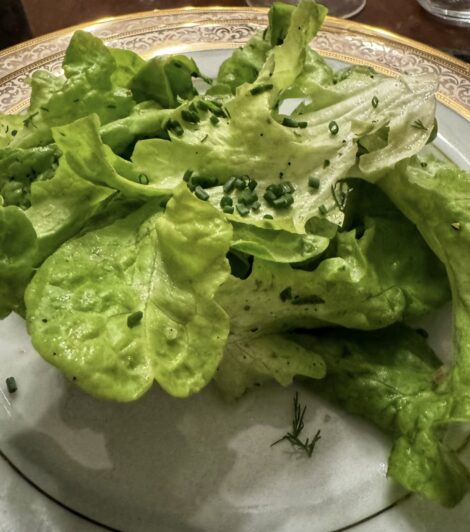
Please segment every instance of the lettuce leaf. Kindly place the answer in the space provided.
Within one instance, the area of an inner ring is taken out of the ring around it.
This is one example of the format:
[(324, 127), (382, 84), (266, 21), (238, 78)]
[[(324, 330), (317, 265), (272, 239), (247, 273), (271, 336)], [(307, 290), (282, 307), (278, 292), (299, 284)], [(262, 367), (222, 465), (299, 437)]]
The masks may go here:
[(457, 169), (455, 165), (429, 157), (416, 157), (402, 163), (384, 179), (379, 184), (392, 200), (417, 227), (430, 247), (445, 265), (450, 283), (452, 294), (454, 333), (454, 346), (453, 369), (446, 384), (452, 394), (453, 400), (450, 417), (455, 420), (470, 420), (470, 287), (468, 275), (468, 265), (470, 245), (470, 172)]
[(248, 340), (229, 341), (226, 347), (222, 361), (219, 366), (215, 378), (215, 382), (225, 399), (232, 400), (241, 397), (248, 389), (273, 379), (283, 386), (291, 384), (295, 376), (302, 376), (317, 379), (324, 378), (326, 371), (326, 366), (321, 356), (305, 349), (300, 345), (285, 336), (273, 334), (263, 336)]
[(45, 71), (38, 71), (33, 74), (31, 82), (32, 90), (30, 109), (23, 119), (23, 126), (10, 144), (12, 147), (27, 148), (47, 144), (52, 141), (51, 128), (65, 124), (93, 113), (98, 115), (103, 125), (128, 115), (135, 104), (131, 92), (120, 85), (119, 75), (115, 76), (116, 73), (121, 72), (111, 52), (101, 40), (84, 31), (76, 31), (73, 36), (67, 49), (63, 64), (65, 78), (55, 76)]
[(408, 489), (416, 492), (429, 499), (451, 507), (458, 503), (470, 488), (470, 474), (459, 459), (457, 453), (445, 443), (445, 424), (450, 421), (449, 414), (452, 398), (438, 383), (441, 364), (421, 335), (401, 324), (387, 329), (370, 333), (339, 330), (322, 331), (318, 336), (296, 336), (303, 347), (321, 355), (327, 366), (327, 377), (322, 381), (311, 381), (313, 389), (338, 403), (349, 412), (368, 418), (393, 438), (393, 445), (389, 460), (388, 475)]
[(398, 321), (423, 315), (445, 303), (450, 297), (447, 279), (443, 266), (430, 250), (413, 224), (408, 221), (375, 186), (355, 181), (356, 192), (351, 194), (346, 211), (347, 230), (338, 233), (323, 260), (313, 262), (311, 272), (308, 261), (303, 269), (255, 258), (251, 273), (244, 279), (230, 277), (219, 290), (218, 300), (231, 316), (231, 332), (241, 337), (253, 331), (257, 334), (277, 332), (295, 327), (314, 328), (330, 324), (366, 330), (384, 327)]
[(182, 397), (198, 391), (209, 382), (219, 364), (228, 335), (228, 316), (214, 300), (215, 291), (228, 275), (228, 264), (225, 256), (230, 245), (231, 228), (220, 213), (210, 205), (195, 198), (184, 185), (176, 190), (163, 215), (158, 202), (150, 202), (127, 218), (68, 242), (45, 261), (30, 284), (25, 295), (28, 327), (35, 347), (45, 359), (59, 368), (87, 392), (100, 397), (122, 401), (135, 400), (145, 392), (155, 379), (170, 394)]

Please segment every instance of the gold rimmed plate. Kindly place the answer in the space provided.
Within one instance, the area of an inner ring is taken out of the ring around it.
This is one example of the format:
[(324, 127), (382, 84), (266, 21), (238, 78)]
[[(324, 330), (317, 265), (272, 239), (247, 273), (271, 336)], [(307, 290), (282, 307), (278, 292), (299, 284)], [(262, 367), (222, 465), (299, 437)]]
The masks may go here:
[[(20, 392), (12, 399), (0, 393), (0, 449), (31, 482), (65, 506), (104, 525), (119, 530), (200, 531), (333, 531), (353, 527), (358, 531), (390, 531), (442, 530), (451, 518), (454, 531), (465, 532), (469, 521), (468, 500), (450, 514), (412, 497), (396, 505), (406, 494), (385, 478), (389, 441), (370, 425), (335, 408), (298, 387), (283, 389), (272, 385), (256, 390), (235, 404), (224, 404), (211, 387), (185, 401), (168, 397), (156, 387), (140, 401), (126, 405), (106, 403), (87, 396), (68, 382), (33, 351), (22, 320), (15, 315), (0, 323), (0, 378), (18, 374)], [(192, 54), (204, 72), (214, 76), (221, 61), (267, 23), (266, 10), (245, 8), (190, 9), (155, 11), (98, 21), (37, 38), (0, 53), (0, 112), (18, 112), (27, 106), (29, 90), (26, 80), (38, 67), (58, 73), (67, 43), (76, 28), (91, 31), (111, 46), (131, 49), (146, 57), (177, 52)], [(438, 115), (440, 130), (437, 146), (460, 165), (470, 169), (470, 66), (443, 53), (385, 31), (351, 22), (329, 18), (312, 45), (334, 65), (367, 64), (388, 75), (435, 73), (440, 76)], [(287, 450), (271, 449), (270, 444), (289, 427), (293, 390), (298, 389), (308, 410), (305, 430), (313, 434), (320, 428), (323, 434), (312, 460), (299, 460)], [(431, 325), (433, 343), (441, 356), (450, 349), (450, 324), (448, 308)], [(21, 492), (0, 494), (0, 507), (13, 507)], [(15, 529), (14, 512), (10, 512), (6, 528)], [(35, 530), (37, 514), (32, 511), (29, 529)]]

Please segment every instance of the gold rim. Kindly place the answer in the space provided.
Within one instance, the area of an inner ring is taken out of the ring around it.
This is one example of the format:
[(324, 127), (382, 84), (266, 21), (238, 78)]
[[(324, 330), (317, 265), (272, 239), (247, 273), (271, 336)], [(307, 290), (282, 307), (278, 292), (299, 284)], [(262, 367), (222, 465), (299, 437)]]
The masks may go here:
[[(253, 12), (264, 14), (268, 13), (268, 8), (252, 7), (241, 8), (232, 6), (219, 6), (197, 7), (188, 6), (180, 8), (157, 9), (111, 17), (106, 17), (70, 26), (23, 42), (19, 44), (0, 51), (0, 58), (28, 47), (38, 44), (56, 37), (60, 37), (84, 28), (121, 20), (134, 20), (151, 16), (177, 15), (181, 13), (196, 13), (225, 12), (229, 13), (234, 12)], [(359, 33), (381, 38), (419, 50), (427, 54), (444, 60), (462, 69), (465, 74), (470, 76), (470, 65), (461, 60), (433, 47), (391, 31), (381, 28), (350, 20), (327, 16), (324, 25), (340, 29), (352, 29)]]
[[(146, 11), (113, 17), (108, 17), (74, 25), (24, 42), (0, 52), (0, 59), (45, 42), (66, 36), (80, 29), (91, 29), (121, 20), (130, 21), (154, 17), (157, 25), (159, 17), (194, 14), (196, 19), (212, 13), (224, 13), (228, 15), (232, 13), (247, 14), (247, 19), (237, 19), (238, 23), (257, 23), (248, 17), (250, 13), (261, 15), (267, 15), (267, 8), (212, 6), (207, 8), (189, 7)], [(446, 53), (414, 40), (384, 29), (348, 20), (327, 17), (324, 27), (338, 33), (345, 30), (360, 36), (367, 36), (383, 42), (400, 45), (419, 52), (439, 65), (444, 66), (470, 81), (470, 65)], [(368, 65), (389, 76), (397, 76), (400, 72), (392, 67), (345, 53), (340, 53), (329, 50), (318, 50), (322, 55), (354, 64), (363, 64)], [(153, 48), (153, 52), (178, 47), (178, 51), (198, 51), (212, 48), (215, 43), (193, 43), (189, 45), (164, 42)], [(438, 91), (437, 98), (443, 105), (452, 109), (470, 121), (470, 109), (446, 94)], [(15, 77), (21, 72), (45, 65), (52, 60), (58, 59), (64, 52), (54, 52), (49, 56), (24, 67), (13, 71), (0, 79), (0, 84)], [(16, 112), (24, 108), (25, 102), (21, 101), (6, 112)], [(237, 45), (230, 43), (217, 43), (218, 48), (232, 48)], [(218, 20), (217, 24), (229, 23), (231, 19), (227, 16), (227, 20)], [(121, 34), (106, 36), (106, 40), (119, 37)], [(189, 23), (178, 24), (173, 24), (167, 27), (180, 27)], [(150, 31), (154, 30), (154, 25), (145, 30)], [(189, 24), (194, 24), (195, 19)]]

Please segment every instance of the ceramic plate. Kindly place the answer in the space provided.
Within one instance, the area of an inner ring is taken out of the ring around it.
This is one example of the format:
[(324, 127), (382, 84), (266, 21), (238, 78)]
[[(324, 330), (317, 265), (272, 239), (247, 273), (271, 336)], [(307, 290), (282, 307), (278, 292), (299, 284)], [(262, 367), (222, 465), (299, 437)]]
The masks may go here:
[[(0, 530), (38, 530), (38, 514), (44, 530), (91, 530), (100, 526), (118, 530), (175, 532), (196, 531), (313, 531), (329, 532), (351, 529), (358, 531), (441, 531), (450, 520), (454, 531), (465, 532), (470, 518), (469, 498), (451, 513), (409, 496), (385, 477), (389, 441), (369, 424), (332, 407), (298, 386), (285, 389), (275, 386), (261, 387), (234, 404), (223, 403), (212, 386), (188, 400), (172, 399), (155, 386), (142, 400), (131, 404), (114, 404), (90, 398), (73, 386), (33, 351), (23, 321), (14, 315), (0, 323), (0, 444), (5, 463), (0, 462), (3, 483), (0, 492)], [(351, 63), (369, 65), (386, 74), (436, 72), (440, 77), (438, 116), (440, 124), (438, 147), (459, 165), (470, 169), (470, 67), (446, 55), (388, 32), (349, 22), (329, 18), (312, 45), (336, 67)], [(149, 12), (80, 26), (104, 39), (108, 45), (132, 49), (147, 57), (176, 52), (192, 54), (204, 72), (214, 76), (222, 60), (268, 22), (265, 10), (212, 8)], [(28, 96), (27, 76), (39, 68), (59, 73), (61, 60), (73, 29), (48, 35), (0, 53), (0, 111), (16, 112), (26, 107)], [(297, 390), (307, 407), (305, 430), (313, 435), (320, 428), (322, 437), (311, 460), (293, 455), (288, 447), (269, 446), (290, 427), (293, 391)], [(444, 309), (426, 323), (436, 352), (444, 357), (450, 352), (450, 309)], [(9, 375), (15, 375), (20, 390), (13, 396), (7, 394), (3, 384)], [(25, 510), (24, 500), (32, 501)], [(464, 459), (470, 464), (470, 451)]]

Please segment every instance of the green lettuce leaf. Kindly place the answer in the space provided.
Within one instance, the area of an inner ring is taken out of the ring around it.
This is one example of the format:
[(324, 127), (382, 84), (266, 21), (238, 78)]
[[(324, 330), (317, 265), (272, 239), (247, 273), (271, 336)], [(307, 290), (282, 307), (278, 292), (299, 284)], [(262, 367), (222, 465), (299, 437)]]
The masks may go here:
[(131, 92), (115, 83), (116, 79), (113, 75), (122, 71), (118, 67), (113, 55), (101, 40), (84, 31), (77, 31), (73, 35), (66, 52), (63, 64), (65, 78), (57, 77), (45, 71), (38, 71), (33, 74), (31, 82), (32, 88), (31, 105), (29, 111), (23, 118), (23, 126), (10, 144), (13, 147), (27, 148), (47, 144), (52, 141), (51, 128), (65, 124), (93, 113), (98, 115), (103, 125), (128, 115), (135, 104)]
[(453, 397), (451, 417), (456, 420), (470, 420), (470, 282), (468, 274), (468, 267), (470, 244), (470, 172), (460, 170), (452, 164), (429, 157), (421, 158), (415, 157), (398, 165), (387, 177), (380, 181), (380, 185), (397, 206), (415, 224), (430, 247), (445, 265), (449, 279), (452, 293), (454, 334), (454, 350), (453, 369), (447, 382)]
[(325, 258), (313, 263), (313, 270), (293, 268), (289, 265), (254, 259), (251, 273), (244, 279), (230, 277), (219, 291), (218, 300), (231, 316), (231, 332), (242, 337), (253, 330), (257, 333), (277, 332), (295, 327), (309, 328), (335, 324), (350, 328), (367, 329), (381, 328), (401, 320), (423, 315), (448, 301), (450, 295), (445, 269), (426, 244), (417, 230), (387, 199), (375, 186), (355, 181), (356, 192), (350, 195), (350, 205), (346, 208), (348, 229), (337, 234)]
[[(312, 2), (304, 1), (293, 12), (290, 28), (282, 44), (273, 49), (254, 83), (241, 85), (234, 97), (224, 99), (214, 121), (214, 99), (207, 97), (182, 106), (170, 118), (180, 126), (170, 133), (170, 140), (152, 139), (137, 142), (132, 160), (153, 182), (161, 181), (161, 186), (170, 189), (178, 184), (189, 169), (194, 175), (208, 177), (219, 185), (208, 190), (212, 203), (218, 204), (223, 194), (221, 185), (234, 176), (249, 176), (256, 181), (260, 208), (238, 216), (246, 221), (261, 220), (268, 214), (278, 220), (289, 221), (295, 232), (304, 233), (306, 222), (314, 216), (335, 217), (337, 213), (331, 191), (338, 180), (355, 175), (374, 181), (398, 161), (419, 151), (427, 142), (434, 119), (436, 81), (434, 77), (389, 79), (380, 77), (367, 78), (367, 83), (359, 93), (349, 77), (342, 82), (351, 89), (341, 93), (341, 99), (315, 111), (305, 107), (295, 120), (278, 114), (276, 108), (280, 95), (293, 84), (301, 73), (306, 59), (305, 49), (321, 23), (324, 11)], [(292, 195), (293, 205), (276, 208), (263, 197), (270, 185), (281, 184), (290, 181), (296, 189)], [(360, 153), (360, 144), (363, 137), (380, 136), (386, 131), (383, 144), (370, 143), (371, 153)], [(318, 179), (318, 186), (311, 187), (311, 177)], [(413, 126), (418, 120), (423, 128)]]
[(323, 253), (327, 248), (330, 241), (328, 238), (311, 234), (299, 234), (280, 229), (274, 229), (267, 227), (258, 227), (254, 225), (241, 223), (237, 221), (232, 221), (233, 233), (233, 239), (231, 244), (231, 248), (261, 259), (281, 263), (294, 263), (306, 261)]
[(114, 86), (127, 88), (132, 80), (138, 72), (145, 64), (145, 60), (141, 58), (138, 54), (128, 49), (108, 48), (108, 49), (116, 63), (116, 68), (111, 75), (111, 81)]
[(231, 228), (220, 213), (210, 205), (195, 198), (184, 185), (175, 192), (163, 215), (157, 203), (150, 202), (123, 220), (68, 242), (44, 262), (29, 286), (25, 295), (28, 325), (35, 347), (45, 359), (59, 368), (85, 390), (96, 396), (123, 401), (135, 400), (147, 390), (155, 379), (170, 394), (183, 397), (200, 390), (212, 378), (222, 356), (229, 329), (228, 316), (214, 300), (214, 293), (228, 275), (228, 264), (225, 257), (231, 241)]
[(311, 384), (315, 390), (337, 402), (349, 412), (360, 415), (374, 422), (379, 428), (392, 435), (393, 445), (389, 460), (388, 475), (408, 489), (447, 506), (455, 506), (470, 488), (470, 475), (455, 451), (445, 443), (445, 423), (449, 421), (449, 410), (453, 398), (438, 384), (441, 364), (421, 335), (402, 325), (387, 329), (370, 333), (339, 330), (322, 331), (318, 336), (297, 336), (296, 338), (304, 348), (322, 356), (327, 366), (327, 377), (322, 381), (316, 381)]
[(318, 379), (325, 377), (326, 367), (320, 355), (307, 350), (297, 343), (284, 336), (273, 334), (248, 340), (231, 341), (227, 344), (223, 358), (217, 370), (215, 381), (225, 399), (232, 400), (241, 397), (248, 389), (273, 379), (283, 386), (288, 386), (296, 375)]

